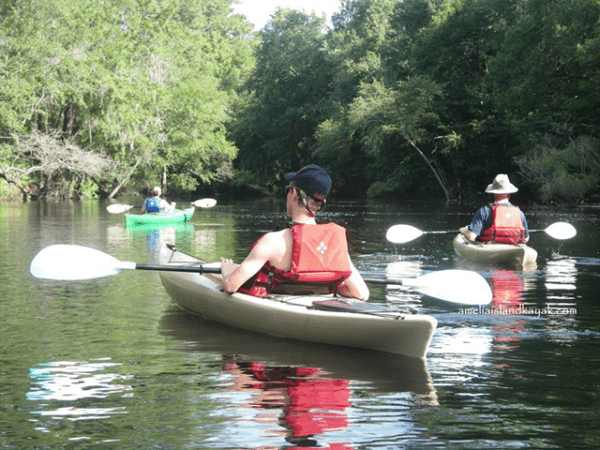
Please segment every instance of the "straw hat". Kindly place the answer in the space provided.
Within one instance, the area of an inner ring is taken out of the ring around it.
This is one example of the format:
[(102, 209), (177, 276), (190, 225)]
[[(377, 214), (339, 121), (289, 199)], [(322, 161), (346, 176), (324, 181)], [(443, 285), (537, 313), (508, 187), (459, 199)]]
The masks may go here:
[(505, 174), (498, 174), (495, 178), (492, 184), (488, 185), (485, 192), (493, 194), (509, 194), (514, 193), (518, 191), (517, 187), (510, 183), (508, 176)]

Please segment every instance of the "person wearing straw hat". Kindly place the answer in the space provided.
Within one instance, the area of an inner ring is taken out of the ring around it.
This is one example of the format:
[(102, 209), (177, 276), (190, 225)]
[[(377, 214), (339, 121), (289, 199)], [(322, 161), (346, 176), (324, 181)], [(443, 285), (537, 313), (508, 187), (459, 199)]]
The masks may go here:
[(498, 174), (490, 185), (486, 187), (486, 192), (494, 195), (494, 203), (482, 207), (477, 210), (469, 226), (458, 229), (468, 240), (489, 243), (520, 244), (526, 243), (529, 239), (529, 231), (525, 214), (517, 207), (509, 202), (510, 194), (517, 192), (518, 188), (512, 184), (506, 174)]
[(160, 187), (154, 187), (152, 191), (152, 197), (147, 198), (142, 206), (141, 213), (150, 213), (171, 212), (175, 210), (176, 206), (176, 202), (170, 203), (165, 200), (160, 198), (162, 191)]
[(283, 293), (297, 295), (328, 293), (334, 292), (342, 296), (368, 300), (369, 290), (364, 280), (350, 259), (347, 246), (346, 229), (334, 223), (316, 224), (316, 213), (324, 208), (332, 183), (331, 178), (323, 168), (312, 163), (296, 172), (289, 173), (284, 177), (288, 185), (286, 189), (286, 203), (287, 213), (292, 221), (291, 227), (265, 234), (257, 240), (249, 254), (241, 264), (236, 264), (230, 259), (223, 258), (221, 267), (223, 290), (230, 294), (239, 291), (247, 294), (261, 297), (274, 293)]

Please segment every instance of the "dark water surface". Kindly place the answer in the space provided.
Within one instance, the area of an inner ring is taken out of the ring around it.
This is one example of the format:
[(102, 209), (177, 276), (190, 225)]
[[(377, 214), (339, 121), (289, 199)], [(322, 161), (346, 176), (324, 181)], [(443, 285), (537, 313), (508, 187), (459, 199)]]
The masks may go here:
[(543, 229), (555, 221), (569, 221), (579, 232), (572, 241), (557, 242), (542, 232), (533, 235), (531, 243), (539, 252), (537, 269), (525, 272), (498, 267), (474, 266), (454, 256), (450, 235), (427, 235), (400, 247), (384, 240), (387, 228), (403, 222), (425, 230), (453, 230), (467, 223), (476, 206), (406, 205), (378, 202), (342, 202), (330, 205), (323, 217), (348, 226), (351, 251), (356, 264), (367, 277), (407, 277), (444, 269), (475, 269), (491, 283), (495, 299), (487, 311), (470, 312), (436, 303), (400, 286), (372, 286), (372, 299), (404, 311), (409, 305), (436, 317), (439, 323), (426, 360), (283, 340), (224, 327), (181, 311), (171, 302), (155, 272), (128, 271), (113, 277), (83, 282), (56, 282), (36, 280), (28, 273), (31, 260), (40, 249), (57, 242), (95, 247), (123, 261), (153, 262), (163, 242), (175, 242), (179, 248), (209, 261), (224, 256), (240, 261), (259, 234), (284, 225), (282, 201), (263, 200), (241, 201), (222, 198), (214, 209), (197, 211), (191, 223), (157, 229), (125, 229), (123, 216), (108, 214), (102, 201), (9, 203), (0, 203), (0, 449), (114, 448), (119, 449), (236, 449), (323, 448), (327, 449), (600, 448), (600, 238), (598, 209), (527, 210), (531, 228)]

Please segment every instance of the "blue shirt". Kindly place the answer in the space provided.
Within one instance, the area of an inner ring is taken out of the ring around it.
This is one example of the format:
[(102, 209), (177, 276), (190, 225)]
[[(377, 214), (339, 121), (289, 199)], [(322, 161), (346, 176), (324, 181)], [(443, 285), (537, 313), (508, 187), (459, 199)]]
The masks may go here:
[[(478, 209), (475, 214), (471, 222), (468, 226), (468, 229), (479, 236), (481, 235), (483, 231), (491, 227), (493, 220), (493, 213), (492, 209), (490, 205), (485, 205)], [(529, 231), (527, 221), (525, 215), (521, 210), (521, 218), (525, 231), (525, 237), (528, 238), (529, 236)]]

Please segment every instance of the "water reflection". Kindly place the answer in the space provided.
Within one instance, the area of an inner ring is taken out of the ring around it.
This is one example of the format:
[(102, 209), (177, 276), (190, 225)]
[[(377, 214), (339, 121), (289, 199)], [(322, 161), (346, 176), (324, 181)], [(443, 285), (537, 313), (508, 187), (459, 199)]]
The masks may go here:
[(131, 376), (112, 373), (108, 370), (119, 365), (105, 360), (95, 360), (91, 361), (64, 361), (44, 363), (40, 363), (30, 369), (29, 374), (32, 384), (30, 391), (26, 393), (27, 400), (39, 402), (39, 409), (32, 414), (56, 418), (67, 417), (72, 421), (107, 418), (117, 414), (125, 413), (125, 407), (95, 407), (91, 405), (87, 407), (63, 406), (67, 402), (78, 405), (82, 404), (81, 400), (98, 399), (104, 399), (114, 394), (119, 394), (123, 397), (128, 396), (132, 388), (127, 382)]
[(456, 313), (444, 313), (436, 316), (439, 322), (430, 352), (434, 358), (439, 358), (440, 373), (434, 373), (437, 385), (450, 385), (460, 382), (475, 380), (492, 364), (491, 356), (518, 349), (529, 324), (527, 318), (522, 315), (524, 305), (525, 291), (535, 288), (535, 281), (520, 271), (508, 270), (493, 270), (488, 273), (493, 295), (491, 304), (477, 308), (462, 308)]
[(544, 270), (545, 274), (545, 286), (547, 290), (545, 313), (548, 317), (545, 326), (549, 340), (562, 344), (568, 344), (574, 342), (578, 336), (572, 331), (577, 329), (578, 325), (577, 317), (576, 287), (578, 270), (576, 266), (576, 259), (554, 255), (554, 259), (548, 261)]
[[(233, 376), (229, 388), (235, 391), (253, 394), (252, 400), (244, 406), (261, 411), (255, 419), (267, 426), (278, 425), (280, 429), (271, 429), (270, 433), (284, 435), (286, 442), (302, 446), (317, 446), (316, 437), (330, 431), (338, 431), (348, 426), (349, 420), (345, 410), (351, 406), (349, 380), (332, 378), (318, 368), (280, 366), (268, 365), (264, 362), (238, 360), (232, 356), (230, 361), (223, 364), (223, 372)], [(350, 443), (337, 443), (336, 448), (345, 449), (353, 448)], [(281, 413), (273, 414), (274, 410), (281, 410)]]
[(554, 259), (548, 260), (545, 269), (544, 267), (546, 289), (551, 290), (570, 291), (576, 289), (577, 274), (576, 261), (574, 258), (569, 258), (557, 257)]
[(193, 248), (196, 255), (201, 255), (212, 254), (216, 252), (217, 238), (218, 233), (216, 229), (202, 228), (201, 229), (197, 229), (193, 237)]
[[(0, 383), (5, 414), (0, 414), (1, 447), (24, 448), (146, 448), (301, 448), (284, 440), (295, 433), (285, 420), (286, 405), (306, 404), (283, 391), (302, 381), (318, 393), (320, 381), (340, 382), (341, 399), (297, 413), (325, 413), (333, 420), (319, 434), (304, 440), (307, 445), (316, 441), (320, 449), (352, 444), (356, 448), (516, 448), (526, 446), (545, 448), (598, 448), (598, 357), (600, 311), (595, 300), (600, 268), (597, 214), (559, 219), (578, 222), (578, 239), (565, 243), (563, 256), (551, 255), (552, 242), (539, 241), (540, 264), (536, 272), (494, 272), (498, 267), (473, 267), (494, 285), (494, 309), (514, 307), (578, 306), (577, 314), (532, 315), (465, 314), (421, 299), (419, 295), (391, 287), (372, 287), (374, 300), (395, 296), (423, 304), (422, 312), (432, 313), (440, 321), (425, 366), (392, 357), (291, 342), (213, 325), (173, 308), (156, 275), (144, 272), (78, 284), (63, 285), (33, 280), (27, 269), (33, 255), (48, 244), (74, 243), (96, 247), (124, 260), (143, 261), (147, 256), (147, 234), (126, 231), (122, 218), (109, 215), (96, 201), (85, 204), (33, 202), (23, 205), (19, 214), (13, 205), (0, 204), (0, 245), (3, 251), (1, 293), (3, 356)], [(404, 221), (402, 206), (374, 203), (365, 214), (339, 217), (349, 224), (350, 247), (362, 271), (371, 276), (386, 276), (388, 263), (396, 264), (400, 277), (453, 268), (470, 268), (454, 257), (449, 240), (431, 237), (398, 251), (382, 240), (387, 226)], [(245, 255), (261, 230), (272, 228), (273, 217), (261, 212), (263, 205), (245, 200), (208, 213), (206, 219), (226, 226), (205, 231), (197, 219), (186, 251), (213, 260), (222, 255)], [(451, 229), (458, 223), (452, 211), (422, 225), (427, 229)], [(549, 223), (548, 212), (537, 212), (534, 222)], [(81, 355), (111, 356), (110, 360), (93, 360)], [(245, 391), (236, 388), (247, 381), (256, 389)], [(296, 368), (306, 368), (310, 373), (293, 375)], [(426, 217), (432, 214), (420, 205)], [(132, 374), (132, 380), (118, 374)], [(206, 255), (205, 245), (213, 246)]]
[(162, 245), (168, 243), (172, 243), (192, 240), (194, 235), (194, 225), (188, 222), (173, 224), (160, 224), (128, 226), (116, 225), (108, 226), (106, 231), (108, 243), (108, 251), (117, 254), (122, 251), (123, 245), (131, 245), (132, 242), (145, 241), (148, 256), (150, 260), (155, 260)]
[[(385, 277), (389, 279), (396, 279), (413, 278), (422, 275), (423, 267), (423, 261), (419, 259), (405, 256), (400, 256), (398, 260), (387, 263), (386, 268), (386, 273)], [(390, 309), (394, 310), (394, 305), (419, 307), (423, 296), (410, 287), (399, 284), (389, 284), (386, 288), (386, 299), (390, 305)]]
[[(425, 360), (367, 351), (288, 340), (251, 333), (211, 322), (177, 309), (165, 314), (160, 325), (162, 333), (182, 342), (181, 350), (197, 354), (200, 359), (207, 359), (206, 354), (219, 355), (223, 388), (239, 394), (234, 399), (227, 397), (226, 404), (236, 403), (241, 418), (227, 419), (241, 424), (228, 428), (229, 441), (235, 433), (247, 433), (258, 428), (252, 435), (260, 434), (273, 442), (279, 439), (302, 448), (311, 447), (348, 449), (354, 447), (346, 437), (345, 431), (350, 424), (354, 397), (366, 398), (392, 392), (408, 392), (420, 403), (431, 405), (438, 403)], [(403, 429), (399, 426), (397, 433), (401, 434)], [(407, 422), (407, 430), (413, 425)], [(249, 448), (254, 448), (246, 439)]]
[(486, 366), (485, 355), (491, 353), (494, 335), (490, 329), (471, 326), (466, 323), (456, 323), (456, 318), (445, 317), (445, 325), (436, 329), (436, 335), (430, 347), (430, 357), (437, 360), (437, 364), (444, 370), (440, 373), (434, 373), (436, 386), (448, 385), (471, 380), (479, 376), (479, 367)]
[(386, 269), (386, 274), (388, 278), (394, 278), (396, 279), (401, 278), (412, 277), (416, 277), (422, 274), (423, 268), (423, 261), (419, 259), (415, 258), (405, 257), (400, 257), (399, 260), (388, 263)]
[(519, 317), (519, 312), (523, 309), (524, 293), (526, 281), (521, 275), (521, 273), (511, 270), (496, 270), (491, 272), (490, 284), (493, 294), (492, 303), (492, 307), (501, 314), (506, 314), (510, 316), (509, 320), (500, 323), (492, 329), (494, 345), (494, 350), (505, 350), (518, 348), (521, 340), (519, 333), (523, 332), (526, 326), (525, 320)]
[(264, 362), (268, 365), (318, 368), (331, 377), (345, 378), (369, 384), (367, 389), (372, 392), (411, 392), (420, 396), (424, 401), (431, 400), (435, 402), (435, 391), (432, 386), (426, 360), (364, 350), (284, 339), (249, 332), (211, 322), (172, 306), (172, 310), (163, 315), (160, 326), (161, 333), (183, 342), (181, 350), (194, 352), (241, 356), (244, 360)]

